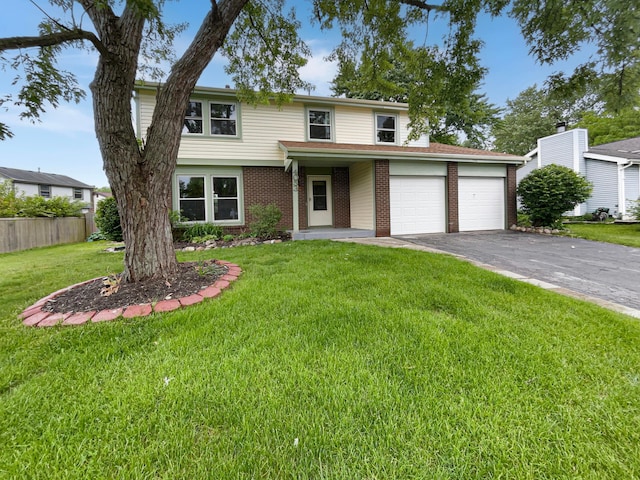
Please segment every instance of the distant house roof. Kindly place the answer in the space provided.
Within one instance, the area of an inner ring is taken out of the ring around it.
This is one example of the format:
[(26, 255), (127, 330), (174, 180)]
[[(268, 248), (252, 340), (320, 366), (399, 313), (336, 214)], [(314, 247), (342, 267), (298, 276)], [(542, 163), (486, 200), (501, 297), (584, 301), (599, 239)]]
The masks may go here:
[(588, 151), (584, 154), (595, 154), (632, 160), (640, 160), (640, 136), (632, 138), (613, 142), (590, 147)]
[(93, 186), (84, 183), (67, 176), (56, 174), (9, 168), (5, 167), (0, 167), (0, 176), (11, 180), (15, 182), (40, 185), (48, 185), (64, 187), (81, 188), (93, 188)]

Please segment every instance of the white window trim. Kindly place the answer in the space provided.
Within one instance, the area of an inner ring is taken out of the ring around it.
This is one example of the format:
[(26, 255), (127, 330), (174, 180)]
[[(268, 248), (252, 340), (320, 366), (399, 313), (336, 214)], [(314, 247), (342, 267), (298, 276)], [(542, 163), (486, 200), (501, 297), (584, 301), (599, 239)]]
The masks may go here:
[[(307, 106), (305, 109), (305, 113), (306, 135), (307, 141), (332, 143), (335, 142), (335, 120), (334, 109), (329, 107), (323, 107)], [(312, 138), (310, 134), (311, 126), (309, 115), (309, 111), (320, 111), (329, 113), (330, 129), (330, 138), (326, 139)]]
[[(241, 200), (240, 193), (241, 193), (240, 186), (241, 178), (237, 175), (219, 173), (215, 174), (211, 174), (209, 177), (212, 196), (211, 201), (211, 213), (212, 223), (223, 225), (236, 225), (242, 216)], [(233, 199), (237, 200), (238, 214), (238, 219), (216, 220), (215, 218), (215, 212), (214, 203), (216, 199), (215, 191), (213, 191), (215, 178), (236, 178), (236, 197), (218, 197), (218, 199)]]
[[(207, 127), (208, 135), (212, 137), (219, 138), (226, 138), (233, 139), (240, 138), (240, 105), (238, 102), (225, 100), (211, 100), (207, 102), (208, 108), (208, 114)], [(212, 110), (211, 106), (214, 104), (219, 105), (234, 105), (235, 107), (236, 119), (234, 120), (236, 124), (235, 135), (217, 134), (212, 133), (211, 128), (211, 122), (214, 120), (224, 120), (226, 119), (212, 117)]]
[[(384, 145), (399, 145), (399, 116), (397, 113), (379, 112), (374, 112), (374, 140), (375, 144)], [(394, 138), (394, 142), (384, 142), (378, 140), (378, 130), (387, 131), (392, 131), (388, 129), (378, 129), (378, 123), (377, 118), (380, 116), (391, 117), (395, 118)]]
[[(193, 136), (200, 137), (204, 136), (206, 131), (205, 122), (205, 118), (203, 114), (205, 108), (206, 102), (200, 99), (189, 99), (189, 103), (201, 103), (201, 117), (188, 117), (185, 111), (184, 120), (191, 119), (196, 120), (200, 120), (202, 123), (202, 132), (200, 133), (184, 132), (183, 130), (182, 135), (187, 136)], [(184, 125), (184, 121), (183, 124)]]
[[(204, 200), (205, 212), (205, 219), (201, 222), (206, 222), (208, 217), (207, 206), (207, 175), (203, 173), (188, 173), (175, 173), (175, 195), (174, 210), (181, 211), (180, 206), (181, 200)], [(198, 177), (202, 177), (204, 182), (204, 198), (184, 198), (180, 197), (179, 178), (180, 176)], [(200, 220), (190, 220), (183, 223), (191, 224), (200, 223)]]
[[(173, 210), (180, 210), (180, 204), (178, 176), (200, 176), (204, 177), (205, 185), (205, 219), (203, 222), (197, 221), (184, 222), (187, 224), (204, 223), (212, 223), (223, 226), (245, 226), (244, 207), (244, 185), (242, 169), (241, 167), (178, 166), (173, 177), (173, 185), (172, 206)], [(213, 195), (213, 178), (220, 177), (237, 178), (238, 220), (214, 220)]]

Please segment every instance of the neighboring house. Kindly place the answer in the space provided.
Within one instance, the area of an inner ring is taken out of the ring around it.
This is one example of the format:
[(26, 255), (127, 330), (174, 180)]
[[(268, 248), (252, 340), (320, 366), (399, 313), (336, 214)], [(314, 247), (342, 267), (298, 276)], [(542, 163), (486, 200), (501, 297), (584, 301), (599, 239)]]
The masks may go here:
[(593, 193), (586, 203), (578, 205), (574, 211), (574, 215), (582, 215), (600, 208), (608, 208), (611, 215), (626, 218), (631, 205), (640, 195), (640, 137), (604, 144), (588, 148), (588, 133), (586, 129), (572, 129), (539, 139), (537, 143), (537, 148), (526, 155), (527, 163), (517, 170), (518, 182), (534, 169), (551, 164), (563, 165), (582, 175), (593, 184)]
[(110, 192), (94, 191), (93, 194), (93, 207), (94, 211), (97, 211), (97, 207), (100, 201), (101, 201), (106, 198), (112, 197), (112, 193)]
[(81, 182), (67, 176), (55, 174), (17, 169), (12, 168), (0, 167), (0, 180), (6, 179), (12, 181), (14, 189), (18, 194), (23, 194), (26, 196), (41, 196), (45, 198), (62, 197), (66, 197), (73, 201), (80, 201), (84, 206), (82, 211), (88, 212), (92, 210), (93, 206), (92, 194), (94, 187)]
[[(194, 222), (210, 221), (236, 231), (245, 230), (251, 221), (248, 210), (251, 205), (275, 203), (283, 213), (281, 227), (292, 229), (294, 238), (311, 238), (318, 229), (350, 229), (349, 235), (375, 236), (496, 229), (503, 229), (516, 222), (516, 167), (525, 161), (523, 157), (432, 143), (426, 137), (408, 143), (408, 104), (296, 95), (291, 102), (279, 107), (275, 104), (254, 106), (240, 103), (233, 89), (196, 88), (186, 109), (183, 134), (173, 181), (173, 208)], [(145, 137), (155, 103), (156, 87), (146, 84), (137, 86), (135, 94), (138, 136)]]

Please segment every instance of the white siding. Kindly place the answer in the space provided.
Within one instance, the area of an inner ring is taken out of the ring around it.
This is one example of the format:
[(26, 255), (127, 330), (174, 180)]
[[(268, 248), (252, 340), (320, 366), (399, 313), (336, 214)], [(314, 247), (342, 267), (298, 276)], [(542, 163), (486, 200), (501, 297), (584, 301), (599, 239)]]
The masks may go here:
[(535, 169), (537, 168), (537, 156), (532, 157), (526, 164), (521, 167), (517, 169), (516, 173), (517, 183), (518, 183), (525, 177)]
[(592, 196), (587, 200), (587, 211), (592, 212), (601, 207), (608, 208), (611, 215), (616, 215), (618, 211), (618, 167), (616, 163), (611, 162), (588, 159), (586, 161), (586, 178), (594, 184)]
[(374, 114), (373, 109), (343, 106), (335, 106), (335, 122), (336, 134), (335, 138), (337, 143), (369, 144), (373, 144), (375, 132), (374, 125)]
[(389, 166), (389, 175), (420, 176), (447, 176), (447, 166), (445, 162), (410, 161), (390, 161)]
[(627, 212), (633, 207), (640, 196), (640, 170), (639, 165), (633, 165), (624, 170), (625, 180), (625, 190), (626, 206)]
[(16, 193), (21, 193), (27, 196), (39, 196), (39, 190), (38, 185), (19, 183), (14, 181), (14, 186)]
[(467, 177), (471, 176), (476, 177), (506, 177), (507, 175), (506, 166), (498, 164), (467, 164), (461, 163), (458, 167), (458, 177)]
[(349, 172), (350, 186), (350, 204), (351, 228), (368, 229), (374, 229), (374, 183), (373, 162), (361, 162), (350, 166)]

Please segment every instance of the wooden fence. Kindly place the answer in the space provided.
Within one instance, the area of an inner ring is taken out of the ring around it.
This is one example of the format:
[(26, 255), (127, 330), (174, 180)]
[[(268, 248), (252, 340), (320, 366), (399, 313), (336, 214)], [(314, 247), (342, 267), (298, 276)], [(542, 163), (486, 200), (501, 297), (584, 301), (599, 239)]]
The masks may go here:
[(80, 217), (50, 218), (0, 218), (0, 253), (13, 252), (38, 247), (67, 243), (83, 242), (90, 234), (96, 231), (94, 219), (94, 214), (90, 213)]

